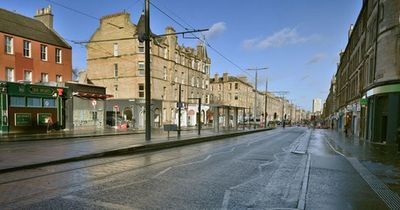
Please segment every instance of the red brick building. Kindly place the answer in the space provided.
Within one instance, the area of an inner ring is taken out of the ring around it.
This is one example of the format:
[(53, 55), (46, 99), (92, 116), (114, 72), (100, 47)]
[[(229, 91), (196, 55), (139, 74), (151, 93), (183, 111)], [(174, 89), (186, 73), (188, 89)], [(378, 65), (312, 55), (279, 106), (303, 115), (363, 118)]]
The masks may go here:
[(37, 83), (58, 82), (71, 80), (72, 74), (72, 50), (70, 45), (58, 34), (53, 29), (53, 15), (50, 7), (37, 10), (35, 18), (26, 17), (0, 8), (0, 80), (15, 82), (20, 81), (28, 81), (33, 84)]

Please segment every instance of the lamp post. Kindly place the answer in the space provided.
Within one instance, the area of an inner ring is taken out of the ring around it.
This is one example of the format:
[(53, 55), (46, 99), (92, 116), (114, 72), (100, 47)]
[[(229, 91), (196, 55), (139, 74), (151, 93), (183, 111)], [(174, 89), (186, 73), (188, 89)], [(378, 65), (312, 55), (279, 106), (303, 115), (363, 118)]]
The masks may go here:
[(266, 67), (262, 67), (264, 68), (258, 68), (246, 69), (249, 70), (255, 71), (255, 91), (254, 104), (254, 108), (253, 112), (254, 114), (253, 118), (254, 124), (254, 128), (256, 128), (256, 118), (255, 120), (256, 116), (257, 100), (257, 93), (258, 93), (257, 89), (257, 85), (258, 71), (261, 70), (265, 70), (269, 69)]

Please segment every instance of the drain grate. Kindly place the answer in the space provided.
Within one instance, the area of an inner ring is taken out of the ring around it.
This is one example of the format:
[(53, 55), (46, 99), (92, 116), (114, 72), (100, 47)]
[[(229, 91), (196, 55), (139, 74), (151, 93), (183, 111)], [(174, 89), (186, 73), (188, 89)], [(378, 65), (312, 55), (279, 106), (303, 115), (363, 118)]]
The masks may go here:
[(347, 158), (348, 160), (352, 165), (358, 172), (362, 177), (374, 191), (387, 205), (390, 209), (400, 209), (400, 199), (399, 195), (398, 195), (392, 191), (381, 181), (366, 168), (355, 158)]

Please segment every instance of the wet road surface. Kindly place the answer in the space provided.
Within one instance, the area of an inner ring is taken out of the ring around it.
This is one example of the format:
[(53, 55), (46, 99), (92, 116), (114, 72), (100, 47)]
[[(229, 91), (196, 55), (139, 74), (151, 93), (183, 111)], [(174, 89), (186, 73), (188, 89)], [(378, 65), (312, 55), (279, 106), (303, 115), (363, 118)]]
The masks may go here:
[[(268, 131), (244, 136), (154, 152), (125, 156), (89, 160), (3, 174), (0, 177), (0, 206), (5, 209), (178, 209), (256, 209), (285, 208), (294, 209), (299, 207), (299, 200), (305, 196), (305, 209), (387, 209), (386, 205), (382, 202), (345, 158), (334, 152), (324, 140), (313, 134), (309, 142), (304, 138), (310, 130), (302, 128), (290, 128)], [(305, 154), (300, 151), (308, 148), (309, 153)], [(303, 183), (307, 183), (305, 189)], [(309, 176), (306, 180), (307, 171)]]

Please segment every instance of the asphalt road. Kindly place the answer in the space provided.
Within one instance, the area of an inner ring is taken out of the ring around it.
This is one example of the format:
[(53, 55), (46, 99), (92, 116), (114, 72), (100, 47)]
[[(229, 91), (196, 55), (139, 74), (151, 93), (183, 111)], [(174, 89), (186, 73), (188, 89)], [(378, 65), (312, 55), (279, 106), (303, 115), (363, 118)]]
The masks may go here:
[[(331, 150), (325, 142), (313, 134), (308, 142), (310, 130), (303, 128), (289, 128), (269, 131), (233, 138), (165, 150), (134, 155), (90, 160), (9, 173), (0, 175), (0, 209), (173, 209), (271, 209), (275, 208), (294, 209), (298, 208), (315, 209), (385, 209), (386, 205), (381, 201), (345, 159)], [(301, 199), (306, 202), (301, 205)]]

